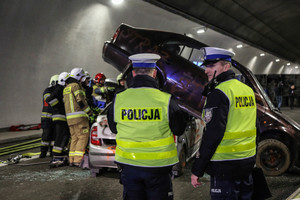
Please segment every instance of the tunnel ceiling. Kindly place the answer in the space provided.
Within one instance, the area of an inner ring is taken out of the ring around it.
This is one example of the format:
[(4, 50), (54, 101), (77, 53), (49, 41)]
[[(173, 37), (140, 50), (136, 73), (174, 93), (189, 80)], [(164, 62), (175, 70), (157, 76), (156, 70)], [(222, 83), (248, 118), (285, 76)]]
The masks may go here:
[(245, 43), (272, 54), (280, 58), (285, 59), (291, 62), (300, 63), (300, 0), (183, 0), (144, 0), (162, 8), (183, 16), (188, 19), (199, 23), (219, 32), (232, 37)]

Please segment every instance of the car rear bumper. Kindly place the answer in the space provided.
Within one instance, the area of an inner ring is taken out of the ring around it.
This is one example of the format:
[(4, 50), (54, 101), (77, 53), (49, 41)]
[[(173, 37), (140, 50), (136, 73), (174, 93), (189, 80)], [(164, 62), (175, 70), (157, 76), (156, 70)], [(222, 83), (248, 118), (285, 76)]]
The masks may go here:
[(91, 168), (100, 168), (104, 167), (111, 168), (117, 168), (117, 166), (115, 162), (115, 152), (114, 148), (116, 147), (106, 147), (108, 148), (102, 147), (93, 147), (93, 145), (90, 145), (89, 156), (89, 164)]

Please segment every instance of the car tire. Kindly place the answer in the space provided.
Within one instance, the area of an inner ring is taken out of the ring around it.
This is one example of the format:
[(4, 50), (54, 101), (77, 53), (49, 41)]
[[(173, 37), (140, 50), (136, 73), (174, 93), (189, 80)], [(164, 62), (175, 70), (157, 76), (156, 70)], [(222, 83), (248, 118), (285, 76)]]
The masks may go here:
[(277, 176), (281, 175), (288, 170), (289, 167), (291, 163), (291, 157), (290, 152), (287, 146), (282, 142), (278, 140), (274, 139), (266, 139), (259, 142), (256, 160), (256, 165), (261, 168), (266, 176)]

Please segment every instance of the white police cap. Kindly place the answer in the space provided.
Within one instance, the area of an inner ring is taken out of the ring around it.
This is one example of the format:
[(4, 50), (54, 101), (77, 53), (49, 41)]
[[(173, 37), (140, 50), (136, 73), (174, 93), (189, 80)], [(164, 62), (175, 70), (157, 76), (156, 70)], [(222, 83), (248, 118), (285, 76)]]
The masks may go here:
[(202, 50), (204, 55), (203, 54), (203, 59), (204, 61), (202, 65), (205, 65), (209, 63), (213, 63), (217, 62), (221, 60), (225, 60), (231, 62), (231, 58), (236, 54), (234, 52), (224, 49), (213, 47), (204, 47), (200, 49)]
[(135, 54), (130, 56), (129, 58), (132, 62), (133, 67), (136, 68), (154, 68), (156, 67), (156, 63), (161, 57), (159, 55), (152, 53), (138, 53), (140, 54)]

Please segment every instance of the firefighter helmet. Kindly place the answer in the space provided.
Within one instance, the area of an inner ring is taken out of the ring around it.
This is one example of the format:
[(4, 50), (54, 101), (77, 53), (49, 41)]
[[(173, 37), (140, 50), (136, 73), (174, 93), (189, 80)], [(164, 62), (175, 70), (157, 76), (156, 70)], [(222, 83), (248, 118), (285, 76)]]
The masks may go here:
[(81, 68), (73, 68), (70, 73), (70, 77), (71, 77), (79, 81), (80, 81), (80, 80), (85, 74), (83, 69)]
[(117, 81), (119, 81), (124, 80), (123, 73), (120, 73), (117, 77)]
[(90, 79), (91, 78), (90, 74), (86, 71), (85, 70), (85, 75), (83, 79), (82, 80), (83, 83), (86, 79)]
[(70, 76), (68, 72), (62, 72), (59, 76), (58, 80), (58, 84), (64, 86), (65, 86), (65, 82)]
[(101, 78), (102, 79), (106, 79), (105, 75), (103, 73), (99, 73), (95, 75), (95, 83), (100, 83)]
[(56, 85), (58, 80), (59, 75), (55, 74), (57, 75), (53, 75), (50, 79), (49, 87), (50, 85), (50, 87)]

